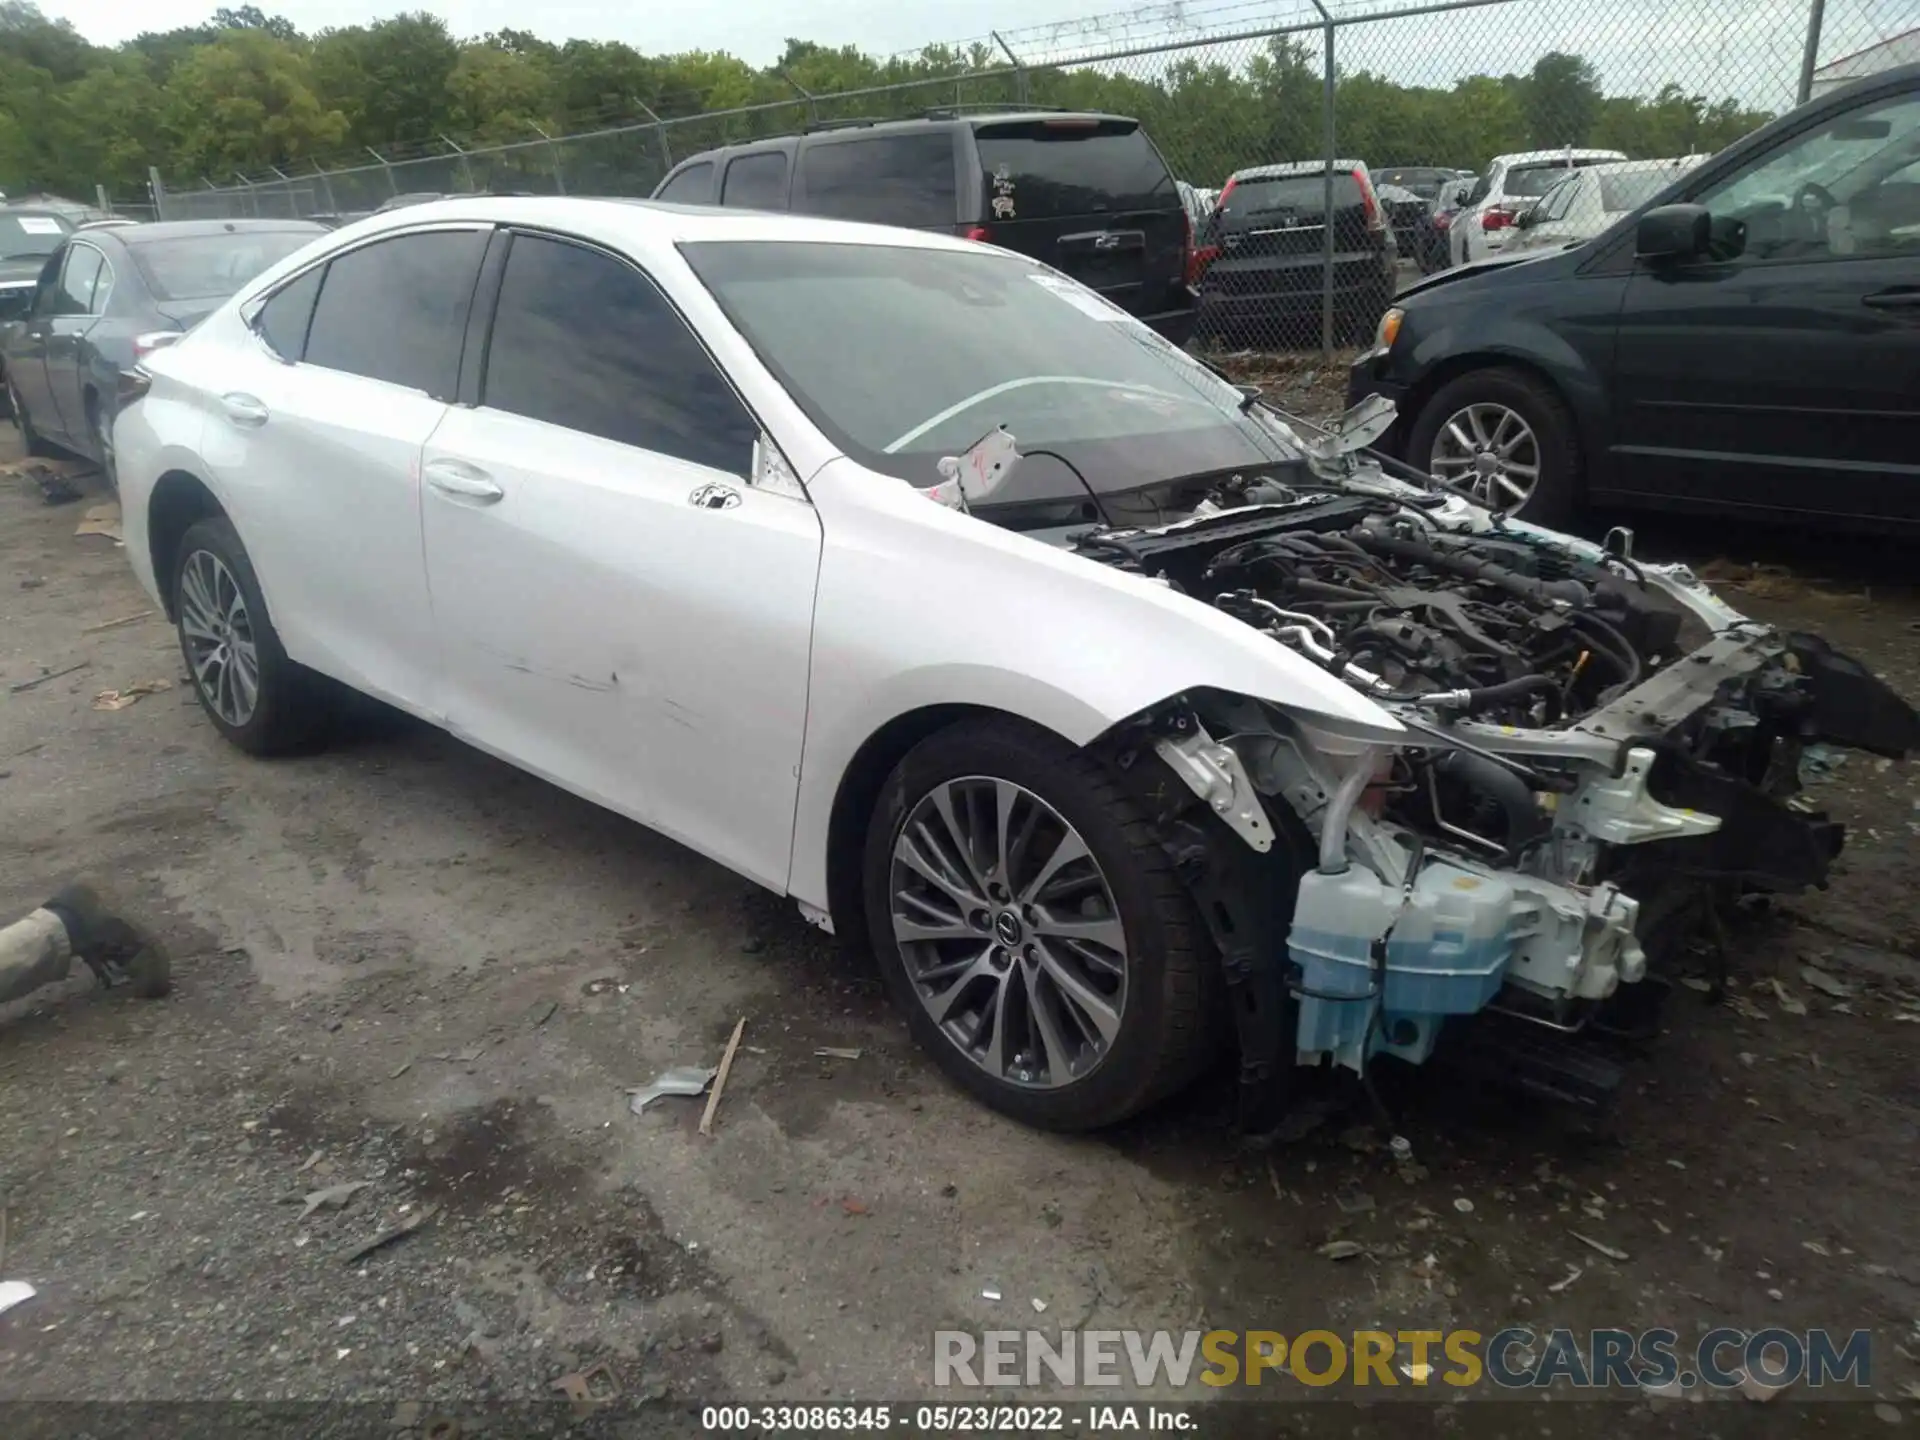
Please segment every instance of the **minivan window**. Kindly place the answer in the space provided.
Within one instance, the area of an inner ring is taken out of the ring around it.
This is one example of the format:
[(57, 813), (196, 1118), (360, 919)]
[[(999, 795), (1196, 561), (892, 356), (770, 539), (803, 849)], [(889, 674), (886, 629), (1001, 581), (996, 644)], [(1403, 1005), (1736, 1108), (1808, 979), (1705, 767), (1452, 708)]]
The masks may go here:
[(254, 322), (255, 331), (280, 358), (296, 364), (304, 357), (308, 332), (325, 267), (316, 266), (275, 293), (259, 311)]
[(455, 390), (467, 316), (477, 271), (488, 237), (475, 229), (406, 234), (349, 251), (329, 262), (309, 331), (305, 355), (307, 363), (421, 390), (437, 398), (451, 400)]
[[(1290, 213), (1304, 221), (1318, 222), (1325, 216), (1326, 176), (1324, 172), (1317, 174), (1237, 181), (1218, 209), (1223, 224), (1230, 227), (1236, 222), (1254, 224), (1269, 223)], [(1333, 198), (1336, 209), (1361, 206), (1364, 198), (1354, 174), (1341, 170), (1333, 175)]]
[(949, 228), (957, 222), (957, 184), (953, 138), (948, 131), (932, 130), (922, 133), (889, 135), (858, 139), (808, 142), (801, 152), (800, 187), (795, 206), (811, 214), (914, 228)]
[(1066, 117), (980, 126), (976, 137), (985, 174), (986, 220), (1020, 221), (1171, 207), (1177, 203), (1173, 180), (1162, 159), (1136, 121)]
[(788, 164), (785, 152), (775, 151), (737, 157), (728, 164), (723, 183), (721, 202), (726, 207), (774, 210), (785, 210)]
[(744, 477), (749, 474), (757, 426), (685, 322), (653, 284), (623, 261), (584, 246), (522, 233), (512, 240), (488, 347), (481, 403), (489, 407)]
[(660, 201), (694, 204), (710, 204), (713, 168), (712, 162), (701, 162), (689, 166), (671, 177), (653, 198)]

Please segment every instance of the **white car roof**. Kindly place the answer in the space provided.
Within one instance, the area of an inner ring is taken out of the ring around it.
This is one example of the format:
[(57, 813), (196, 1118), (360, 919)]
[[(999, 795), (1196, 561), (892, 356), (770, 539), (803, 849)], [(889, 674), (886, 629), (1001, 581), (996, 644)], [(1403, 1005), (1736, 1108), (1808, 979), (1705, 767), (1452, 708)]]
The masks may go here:
[(443, 221), (475, 220), (501, 224), (543, 225), (591, 234), (608, 241), (644, 248), (705, 241), (777, 241), (880, 245), (978, 252), (977, 243), (935, 233), (809, 216), (627, 199), (571, 197), (504, 197), (484, 195), (452, 198), (405, 207), (361, 220), (335, 234), (365, 236)]
[(1571, 159), (1579, 160), (1623, 161), (1629, 158), (1622, 152), (1615, 150), (1559, 147), (1552, 149), (1507, 154), (1494, 157), (1492, 164), (1511, 168), (1551, 164)]

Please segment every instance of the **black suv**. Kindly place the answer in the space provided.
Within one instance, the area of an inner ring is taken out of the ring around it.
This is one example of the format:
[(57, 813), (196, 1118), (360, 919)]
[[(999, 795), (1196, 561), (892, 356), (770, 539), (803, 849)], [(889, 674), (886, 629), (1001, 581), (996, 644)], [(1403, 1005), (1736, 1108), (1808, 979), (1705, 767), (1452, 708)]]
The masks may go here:
[(1027, 255), (1069, 274), (1180, 345), (1192, 334), (1195, 297), (1186, 280), (1193, 239), (1185, 207), (1166, 163), (1136, 119), (1095, 113), (955, 107), (912, 120), (831, 122), (795, 135), (753, 141), (697, 154), (675, 166), (652, 195), (656, 201), (793, 212), (957, 234)]
[[(1202, 340), (1270, 348), (1293, 348), (1319, 343), (1323, 310), (1328, 169), (1324, 160), (1253, 167), (1234, 172), (1222, 190), (1194, 262), (1201, 296), (1199, 324)], [(1360, 340), (1372, 334), (1395, 289), (1396, 243), (1364, 162), (1339, 159), (1332, 172), (1334, 321), (1339, 336)]]

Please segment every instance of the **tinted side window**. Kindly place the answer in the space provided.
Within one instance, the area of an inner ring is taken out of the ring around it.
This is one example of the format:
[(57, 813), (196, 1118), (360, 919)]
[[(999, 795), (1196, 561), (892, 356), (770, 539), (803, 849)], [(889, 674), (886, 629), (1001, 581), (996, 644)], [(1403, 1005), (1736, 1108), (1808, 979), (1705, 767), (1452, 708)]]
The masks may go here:
[(757, 426), (678, 313), (646, 278), (621, 261), (582, 246), (522, 233), (514, 239), (503, 277), (489, 345), (481, 402), (487, 406), (738, 475), (749, 475)]
[(70, 247), (62, 272), (56, 314), (81, 316), (90, 314), (93, 290), (103, 267), (103, 258), (100, 253), (89, 246), (75, 245)]
[(435, 397), (450, 400), (454, 394), (468, 310), (486, 235), (477, 231), (440, 231), (401, 236), (349, 251), (329, 263), (310, 327), (304, 358), (308, 363), (422, 390)]
[(721, 204), (728, 207), (782, 210), (786, 209), (787, 158), (784, 152), (767, 152), (739, 157), (729, 162), (723, 182)]
[(254, 329), (277, 355), (290, 362), (298, 362), (304, 357), (308, 331), (326, 268), (316, 267), (276, 292), (261, 309), (255, 318)]
[(800, 168), (804, 195), (795, 202), (808, 213), (915, 228), (952, 227), (957, 217), (957, 181), (953, 141), (949, 131), (811, 143), (803, 150)]
[(690, 166), (671, 177), (653, 198), (663, 201), (697, 204), (710, 203), (713, 169), (712, 162), (702, 162)]

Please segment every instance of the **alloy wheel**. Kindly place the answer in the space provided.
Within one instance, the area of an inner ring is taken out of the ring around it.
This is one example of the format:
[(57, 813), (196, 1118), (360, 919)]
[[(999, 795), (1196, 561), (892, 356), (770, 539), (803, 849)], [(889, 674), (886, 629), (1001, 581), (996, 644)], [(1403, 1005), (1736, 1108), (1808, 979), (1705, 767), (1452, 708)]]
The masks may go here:
[(258, 705), (260, 668), (258, 650), (244, 594), (229, 567), (217, 555), (198, 549), (189, 556), (182, 570), (178, 600), (179, 624), (195, 683), (206, 703), (222, 721), (236, 728), (246, 726)]
[(1540, 451), (1536, 434), (1519, 413), (1504, 405), (1479, 401), (1465, 406), (1448, 417), (1435, 436), (1429, 463), (1433, 473), (1466, 489), (1489, 508), (1509, 512), (1527, 503), (1539, 483)]
[(954, 1046), (995, 1079), (1036, 1088), (1056, 1088), (1083, 1079), (1106, 1058), (1119, 1034), (1127, 1000), (1128, 942), (1110, 884), (1078, 831), (1047, 802), (1018, 784), (992, 777), (968, 776), (942, 782), (913, 807), (893, 847), (890, 887), (893, 932), (908, 978), (921, 1005)]

